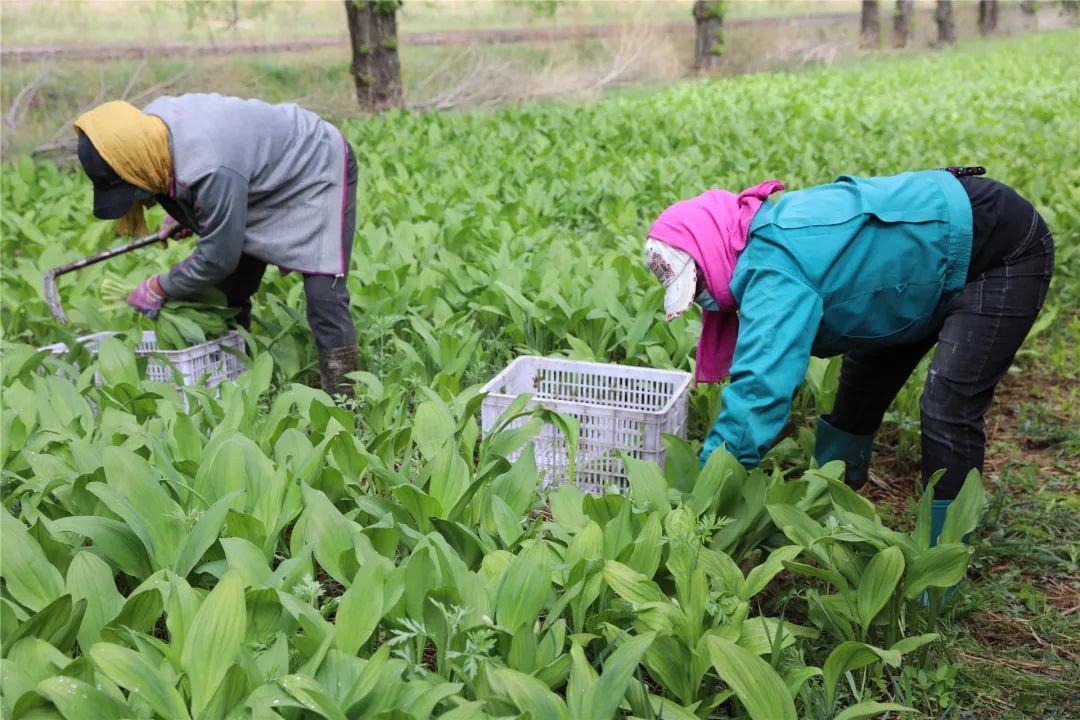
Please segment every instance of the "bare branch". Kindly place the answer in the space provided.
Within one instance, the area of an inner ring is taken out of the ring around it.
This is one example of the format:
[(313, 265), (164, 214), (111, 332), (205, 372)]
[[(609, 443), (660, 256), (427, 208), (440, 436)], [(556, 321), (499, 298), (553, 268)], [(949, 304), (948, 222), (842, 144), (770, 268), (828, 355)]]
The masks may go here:
[(147, 63), (147, 57), (144, 55), (140, 63), (132, 75), (120, 96), (122, 100), (127, 100), (129, 93), (131, 92), (145, 67)]
[(51, 73), (51, 64), (41, 68), (33, 80), (26, 84), (17, 94), (13, 100), (11, 106), (4, 117), (5, 121), (10, 128), (14, 128), (21, 121), (37, 93), (46, 79)]
[(168, 88), (175, 84), (187, 75), (187, 71), (183, 70), (167, 79), (154, 85), (150, 86), (128, 100), (128, 102), (137, 105), (143, 100)]
[[(90, 109), (100, 104), (106, 97), (110, 86), (105, 83), (104, 68), (99, 75), (100, 84), (97, 96), (91, 101), (84, 105), (51, 136), (49, 140), (33, 149), (30, 153), (35, 156), (61, 151), (67, 152), (75, 148), (77, 142), (72, 138), (63, 137), (73, 126), (78, 117)], [(149, 87), (127, 100), (133, 104), (138, 104), (146, 97), (157, 93), (171, 86), (187, 75), (187, 71), (181, 71), (171, 77)], [(129, 80), (128, 86), (125, 90), (125, 96), (135, 82)], [(141, 71), (142, 65), (134, 72), (137, 76)]]

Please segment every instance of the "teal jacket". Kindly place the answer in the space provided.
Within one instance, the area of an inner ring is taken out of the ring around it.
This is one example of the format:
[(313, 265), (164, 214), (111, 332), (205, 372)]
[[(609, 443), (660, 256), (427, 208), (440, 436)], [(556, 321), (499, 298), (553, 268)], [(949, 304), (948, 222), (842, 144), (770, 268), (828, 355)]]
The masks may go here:
[(960, 183), (948, 172), (934, 170), (874, 178), (842, 176), (830, 184), (792, 192), (762, 206), (750, 226), (747, 244), (737, 263), (729, 286), (739, 309), (739, 331), (732, 364), (730, 384), (722, 392), (723, 407), (704, 444), (701, 461), (722, 444), (746, 466), (757, 465), (789, 418), (793, 397), (804, 377), (811, 355), (827, 357), (855, 349), (890, 346), (920, 340), (939, 328), (948, 305), (965, 283), (972, 245), (972, 216), (969, 198)]

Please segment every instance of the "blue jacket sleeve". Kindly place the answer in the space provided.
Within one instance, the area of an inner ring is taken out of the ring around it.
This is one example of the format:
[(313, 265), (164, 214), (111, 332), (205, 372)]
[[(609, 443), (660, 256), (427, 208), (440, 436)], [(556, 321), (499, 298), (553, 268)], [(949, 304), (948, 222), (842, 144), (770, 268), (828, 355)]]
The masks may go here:
[(765, 267), (751, 270), (742, 295), (739, 313), (739, 330), (731, 368), (731, 381), (722, 394), (722, 410), (706, 438), (701, 456), (703, 464), (712, 451), (724, 445), (745, 467), (756, 466), (782, 429), (790, 414), (793, 397), (806, 373), (813, 343), (822, 318), (822, 301), (819, 295), (800, 280), (780, 270)]

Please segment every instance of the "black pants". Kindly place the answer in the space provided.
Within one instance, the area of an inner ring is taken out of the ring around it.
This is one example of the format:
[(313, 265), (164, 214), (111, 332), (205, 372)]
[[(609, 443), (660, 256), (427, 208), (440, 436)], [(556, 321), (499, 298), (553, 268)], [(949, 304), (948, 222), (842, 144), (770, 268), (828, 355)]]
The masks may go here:
[[(332, 349), (356, 345), (356, 330), (350, 313), (347, 277), (305, 274), (303, 278), (306, 297), (307, 319), (319, 349)], [(267, 266), (263, 260), (244, 254), (232, 274), (217, 286), (226, 294), (230, 307), (241, 308), (236, 320), (242, 326), (249, 327), (251, 318), (251, 298), (258, 288)], [(346, 207), (342, 230), (346, 269), (350, 261), (356, 222), (357, 162), (352, 148), (347, 144), (347, 168)]]
[(1053, 270), (1054, 248), (1050, 230), (1031, 204), (1006, 185), (985, 177), (961, 178), (973, 206), (973, 251), (966, 285), (950, 305), (940, 331), (920, 341), (901, 346), (849, 352), (844, 356), (835, 406), (828, 420), (836, 427), (852, 434), (869, 435), (877, 430), (889, 405), (925, 354), (937, 344), (920, 402), (922, 443), (921, 472), (924, 483), (939, 469), (947, 471), (936, 486), (935, 499), (954, 499), (971, 468), (982, 470), (985, 450), (984, 416), (991, 403), (996, 385), (1008, 369), (1043, 304)]

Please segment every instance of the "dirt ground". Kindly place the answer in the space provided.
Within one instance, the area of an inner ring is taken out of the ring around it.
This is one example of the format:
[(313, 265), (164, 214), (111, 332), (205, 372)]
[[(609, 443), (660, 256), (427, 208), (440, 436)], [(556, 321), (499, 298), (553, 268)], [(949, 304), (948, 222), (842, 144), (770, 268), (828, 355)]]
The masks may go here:
[[(1080, 572), (1076, 571), (1080, 548), (1080, 416), (1080, 378), (1052, 369), (1037, 359), (1027, 359), (1002, 380), (987, 418), (987, 449), (985, 475), (989, 507), (983, 526), (978, 530), (968, 583), (960, 594), (947, 631), (949, 653), (959, 669), (954, 700), (962, 718), (1080, 718)], [(917, 498), (918, 468), (909, 460), (898, 460), (889, 447), (880, 446), (874, 463), (875, 476), (862, 493), (877, 503), (891, 506), (890, 520), (911, 523), (913, 498)]]

